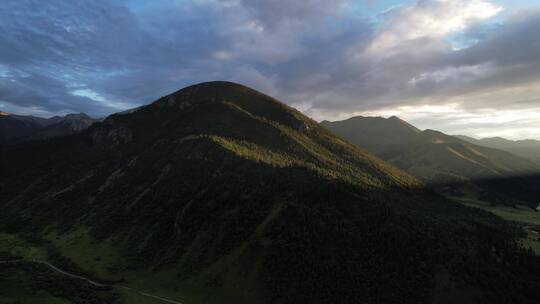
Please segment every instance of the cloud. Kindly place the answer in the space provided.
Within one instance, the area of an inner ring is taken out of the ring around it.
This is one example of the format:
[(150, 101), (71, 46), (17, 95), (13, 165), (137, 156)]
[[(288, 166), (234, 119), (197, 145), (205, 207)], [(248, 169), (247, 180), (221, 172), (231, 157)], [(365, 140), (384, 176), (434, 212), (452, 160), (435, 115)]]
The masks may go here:
[(10, 108), (24, 108), (29, 108), (25, 113), (30, 114), (34, 112), (42, 114), (50, 115), (62, 113), (81, 112), (98, 113), (109, 113), (116, 108), (94, 102), (96, 101), (87, 96), (79, 94), (73, 94), (63, 82), (50, 77), (32, 73), (26, 73), (24, 74), (9, 77), (9, 81), (4, 81), (0, 82), (0, 101), (5, 100), (9, 101)]
[[(202, 81), (220, 79), (238, 81), (267, 92), (319, 119), (335, 119), (363, 113), (384, 113), (405, 107), (432, 109), (458, 109), (468, 114), (486, 111), (532, 111), (540, 94), (540, 44), (535, 34), (540, 30), (540, 13), (532, 4), (526, 12), (509, 11), (487, 0), (429, 0), (407, 1), (374, 17), (351, 0), (328, 1), (240, 0), (142, 1), (106, 0), (46, 1), (5, 0), (0, 5), (0, 105), (21, 111), (53, 114), (71, 111), (83, 111), (99, 116), (152, 101), (186, 85)], [(450, 113), (439, 113), (433, 127), (453, 129)], [(363, 1), (379, 7), (380, 2)]]
[[(501, 9), (484, 1), (441, 1), (420, 1), (412, 6), (397, 8), (395, 12), (389, 12), (383, 25), (374, 31), (368, 44), (363, 42), (341, 60), (340, 70), (347, 75), (346, 79), (333, 76), (327, 78), (329, 83), (338, 78), (336, 85), (327, 85), (337, 90), (331, 94), (325, 90), (323, 99), (318, 100), (319, 92), (314, 93), (312, 111), (324, 115), (330, 111), (338, 115), (344, 113), (364, 112), (374, 108), (383, 108), (408, 104), (438, 104), (459, 103), (463, 108), (472, 109), (480, 108), (491, 109), (513, 107), (514, 103), (537, 94), (540, 46), (532, 36), (540, 29), (540, 13), (516, 14), (497, 27), (495, 31), (483, 33), (482, 38), (470, 46), (456, 51), (448, 40), (448, 34), (460, 31), (496, 14)], [(438, 24), (431, 26), (438, 19), (449, 20), (450, 25)], [(444, 16), (459, 16), (453, 21)], [(490, 99), (476, 97), (489, 94)], [(311, 96), (302, 96), (306, 101)], [(351, 52), (354, 60), (349, 60)], [(471, 31), (466, 35), (475, 35)], [(510, 97), (510, 91), (515, 93)]]
[(373, 57), (379, 54), (386, 55), (390, 55), (401, 51), (397, 48), (412, 41), (420, 42), (425, 38), (437, 39), (454, 32), (463, 30), (473, 24), (483, 20), (491, 18), (501, 12), (502, 8), (496, 6), (489, 2), (481, 0), (471, 0), (467, 1), (457, 0), (451, 0), (429, 1), (423, 0), (410, 7), (402, 7), (394, 9), (386, 13), (388, 19), (377, 32), (376, 36), (366, 51)]
[(316, 22), (325, 17), (338, 13), (340, 9), (344, 8), (348, 1), (346, 0), (333, 0), (335, 1), (319, 0), (291, 1), (284, 0), (240, 0), (239, 4), (251, 11), (256, 19), (264, 26), (272, 28), (283, 22), (289, 23), (308, 22)]

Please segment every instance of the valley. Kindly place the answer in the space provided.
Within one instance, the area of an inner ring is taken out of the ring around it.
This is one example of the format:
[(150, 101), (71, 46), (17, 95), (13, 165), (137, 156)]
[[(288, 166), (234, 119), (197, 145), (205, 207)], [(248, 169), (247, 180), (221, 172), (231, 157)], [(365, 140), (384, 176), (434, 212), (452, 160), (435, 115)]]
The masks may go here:
[(473, 198), (455, 197), (451, 197), (449, 198), (470, 207), (477, 208), (487, 211), (507, 221), (515, 223), (523, 229), (524, 235), (518, 238), (519, 243), (526, 249), (530, 248), (538, 255), (540, 255), (540, 212), (526, 206), (517, 205), (513, 206), (508, 206), (481, 201)]
[[(106, 267), (108, 262), (101, 262), (103, 247), (96, 243), (91, 245), (86, 241), (87, 235), (76, 232), (70, 236), (69, 245), (42, 240), (37, 243), (26, 241), (22, 235), (0, 233), (0, 253), (3, 259), (0, 263), (6, 272), (0, 278), (0, 303), (70, 303), (74, 294), (79, 294), (82, 287), (97, 301), (116, 303), (170, 303), (177, 304), (182, 302), (147, 292), (144, 287), (168, 294), (167, 289), (153, 287), (149, 279), (141, 280), (141, 276), (147, 278), (151, 273), (136, 273), (126, 274), (131, 280), (117, 278), (119, 274), (113, 271), (103, 272), (96, 272), (96, 265)], [(62, 285), (55, 285), (55, 282), (63, 282)], [(82, 258), (79, 253), (87, 253)], [(73, 249), (78, 252), (73, 255)], [(93, 258), (90, 264), (88, 258)], [(109, 257), (109, 263), (113, 262)]]

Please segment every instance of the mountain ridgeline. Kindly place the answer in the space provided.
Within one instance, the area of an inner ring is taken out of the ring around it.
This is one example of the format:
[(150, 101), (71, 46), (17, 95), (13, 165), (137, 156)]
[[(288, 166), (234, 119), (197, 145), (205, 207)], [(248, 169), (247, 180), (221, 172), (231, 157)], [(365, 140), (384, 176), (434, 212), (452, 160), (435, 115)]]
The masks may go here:
[(463, 136), (458, 135), (457, 137), (473, 144), (492, 148), (507, 151), (514, 154), (533, 161), (540, 165), (540, 141), (536, 140), (518, 140), (514, 141), (499, 137), (476, 139), (471, 137)]
[(465, 189), (476, 188), (475, 192), (480, 192), (479, 196), (491, 200), (530, 204), (536, 207), (540, 191), (538, 187), (540, 166), (532, 161), (503, 150), (496, 149), (474, 144), (457, 137), (450, 136), (435, 130), (420, 130), (406, 122), (394, 116), (387, 119), (379, 117), (363, 117), (359, 116), (342, 121), (331, 122), (323, 121), (321, 125), (350, 141), (429, 184), (444, 188), (459, 189)]
[(0, 144), (12, 143), (31, 140), (38, 140), (73, 134), (81, 131), (87, 128), (92, 124), (98, 121), (83, 113), (75, 114), (69, 114), (62, 117), (56, 116), (49, 118), (44, 118), (32, 116), (14, 115), (0, 111)]
[(517, 245), (519, 230), (488, 213), (456, 204), (424, 189), (417, 179), (343, 140), (299, 112), (260, 92), (230, 82), (209, 82), (188, 87), (130, 113), (113, 115), (78, 134), (49, 140), (1, 147), (0, 186), (0, 229), (8, 231), (31, 231), (35, 234), (66, 233), (83, 227), (91, 238), (103, 242), (111, 239), (126, 263), (114, 268), (120, 273), (131, 270), (174, 271), (176, 275), (161, 284), (171, 289), (190, 283), (189, 292), (196, 303), (430, 303), (451, 303), (455, 300), (465, 303), (537, 303), (540, 299), (538, 258)]

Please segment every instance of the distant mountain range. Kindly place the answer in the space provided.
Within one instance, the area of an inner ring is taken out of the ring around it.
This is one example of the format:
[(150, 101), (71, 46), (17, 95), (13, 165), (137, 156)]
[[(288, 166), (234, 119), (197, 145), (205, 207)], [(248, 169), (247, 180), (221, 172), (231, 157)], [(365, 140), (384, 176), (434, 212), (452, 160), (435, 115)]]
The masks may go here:
[(63, 117), (57, 116), (49, 118), (44, 118), (32, 116), (16, 115), (4, 112), (0, 112), (0, 143), (11, 143), (19, 141), (43, 139), (72, 134), (79, 132), (87, 128), (92, 124), (98, 121), (83, 113), (77, 114), (69, 114)]
[(396, 117), (391, 117), (387, 119), (379, 117), (363, 117), (359, 116), (342, 121), (331, 122), (323, 121), (321, 125), (359, 146), (428, 183), (436, 185), (474, 185), (488, 191), (490, 196), (497, 193), (509, 200), (524, 200), (536, 205), (540, 193), (538, 189), (538, 179), (522, 178), (538, 174), (540, 170), (540, 165), (530, 160), (506, 151), (478, 145), (457, 137), (450, 136), (435, 130), (421, 130)]
[(515, 141), (506, 139), (499, 137), (477, 139), (467, 136), (457, 135), (455, 136), (466, 141), (477, 145), (482, 146), (498, 149), (510, 152), (514, 154), (533, 161), (540, 164), (540, 141), (536, 140), (519, 140)]
[[(230, 82), (209, 82), (188, 87), (129, 113), (111, 116), (72, 136), (0, 146), (0, 231), (31, 232), (34, 238), (48, 238), (60, 255), (71, 256), (68, 265), (76, 265), (85, 271), (100, 269), (99, 276), (124, 278), (123, 285), (162, 288), (166, 294), (180, 294), (194, 303), (451, 303), (453, 298), (465, 303), (536, 303), (540, 302), (538, 259), (515, 244), (521, 232), (491, 214), (454, 203), (426, 189), (417, 179), (335, 135), (298, 111), (260, 92)], [(466, 164), (474, 169), (463, 168), (478, 175), (509, 170), (508, 153), (470, 145), (461, 147), (444, 135), (436, 132), (422, 132), (394, 117), (388, 121), (398, 135), (392, 140), (382, 135), (394, 133), (389, 130), (376, 131), (374, 124), (385, 125), (385, 121), (370, 119), (370, 132), (360, 129), (372, 145), (380, 136), (386, 146), (394, 148), (396, 142), (418, 141), (415, 149), (427, 156), (422, 167), (432, 176), (433, 170), (428, 163), (442, 157), (456, 164)], [(471, 155), (487, 153), (498, 160), (491, 168), (483, 167), (489, 162)], [(412, 152), (403, 158), (393, 150), (388, 157), (404, 162), (413, 160)], [(524, 171), (530, 162), (513, 157), (514, 167)], [(447, 164), (441, 174), (464, 176), (461, 172), (450, 173)], [(426, 142), (433, 146), (434, 152), (423, 151)]]

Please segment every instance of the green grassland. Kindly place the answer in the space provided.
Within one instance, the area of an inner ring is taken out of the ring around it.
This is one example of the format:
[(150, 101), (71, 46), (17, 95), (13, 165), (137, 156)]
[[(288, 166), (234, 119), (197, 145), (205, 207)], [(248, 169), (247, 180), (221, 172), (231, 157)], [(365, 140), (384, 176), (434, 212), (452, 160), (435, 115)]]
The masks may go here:
[(87, 230), (82, 228), (78, 228), (74, 230), (62, 235), (52, 232), (46, 235), (46, 239), (66, 258), (72, 261), (85, 272), (103, 280), (108, 280), (112, 281), (120, 279), (118, 272), (123, 267), (120, 256), (119, 249), (115, 247), (114, 240), (98, 241), (91, 238)]
[[(19, 258), (29, 264), (22, 264), (28, 266), (34, 261), (47, 261), (65, 270), (90, 277), (99, 282), (112, 281), (118, 281), (118, 284), (130, 288), (115, 288), (114, 293), (122, 303), (137, 304), (151, 304), (166, 303), (160, 300), (141, 295), (138, 291), (145, 292), (180, 301), (184, 303), (198, 303), (203, 301), (206, 303), (221, 302), (239, 298), (239, 286), (247, 286), (255, 280), (249, 275), (245, 277), (229, 275), (220, 279), (219, 286), (215, 286), (215, 279), (209, 274), (214, 271), (221, 272), (242, 252), (237, 251), (217, 262), (208, 270), (188, 280), (183, 280), (177, 275), (182, 269), (182, 260), (177, 265), (164, 270), (156, 271), (126, 268), (119, 249), (113, 240), (97, 241), (90, 236), (87, 229), (78, 228), (61, 235), (54, 233), (49, 233), (45, 236), (45, 240), (39, 244), (27, 241), (24, 237), (16, 234), (0, 233), (0, 251), (8, 254), (13, 258)], [(37, 288), (32, 284), (33, 274), (27, 270), (18, 269), (18, 266), (12, 266), (10, 271), (3, 272), (0, 278), (0, 304), (9, 303), (56, 303), (70, 303), (67, 299), (52, 296), (48, 291)], [(243, 298), (248, 302), (258, 295), (254, 291), (243, 290)], [(61, 256), (61, 260), (51, 255), (52, 250)], [(208, 287), (212, 287), (212, 292), (208, 292)], [(31, 284), (21, 284), (25, 282)]]
[(535, 211), (529, 207), (518, 205), (514, 206), (509, 206), (494, 204), (469, 198), (453, 198), (467, 206), (479, 208), (490, 212), (506, 220), (516, 222), (522, 224), (536, 225), (540, 226), (540, 212)]
[(540, 212), (536, 211), (531, 208), (522, 205), (510, 206), (490, 203), (466, 197), (460, 198), (453, 197), (453, 199), (467, 206), (481, 209), (492, 213), (508, 221), (517, 223), (522, 226), (526, 234), (526, 235), (519, 240), (521, 245), (526, 248), (531, 248), (536, 254), (540, 255), (540, 236), (537, 231), (540, 231)]
[(0, 232), (0, 252), (8, 253), (13, 256), (24, 259), (28, 260), (39, 259), (45, 259), (47, 255), (46, 250), (32, 244), (28, 241), (21, 237), (13, 234), (4, 233)]
[[(114, 239), (97, 241), (90, 236), (87, 229), (79, 228), (64, 234), (60, 235), (51, 232), (46, 237), (63, 256), (73, 262), (82, 271), (93, 276), (96, 280), (121, 281), (119, 284), (142, 291), (173, 299), (180, 299), (186, 303), (196, 303), (204, 301), (211, 304), (213, 299), (220, 299), (220, 303), (226, 298), (238, 299), (239, 277), (229, 277), (224, 280), (225, 284), (214, 289), (210, 294), (205, 288), (211, 280), (205, 271), (185, 282), (177, 275), (182, 271), (183, 261), (179, 261), (178, 265), (157, 271), (128, 268), (125, 264), (125, 260), (121, 256), (121, 252)], [(136, 292), (121, 288), (116, 289), (124, 303), (162, 303), (164, 302), (142, 296)], [(228, 265), (234, 256), (223, 258), (211, 267), (218, 272)], [(243, 279), (249, 282), (249, 277)], [(240, 253), (231, 253), (235, 255)]]
[[(41, 288), (35, 281), (36, 277), (44, 278), (44, 273), (51, 276), (44, 280), (54, 280), (54, 276), (80, 283), (85, 283), (74, 279), (70, 279), (45, 268), (36, 273), (31, 265), (37, 265), (34, 261), (47, 261), (58, 267), (72, 271), (74, 267), (77, 273), (90, 276), (98, 281), (105, 280), (118, 280), (120, 276), (114, 267), (121, 260), (117, 250), (108, 242), (97, 242), (90, 237), (85, 229), (78, 229), (60, 236), (54, 233), (46, 234), (46, 239), (38, 244), (27, 240), (21, 235), (0, 232), (0, 251), (3, 256), (8, 256), (13, 259), (21, 259), (22, 261), (16, 264), (0, 264), (0, 304), (24, 303), (41, 304), (56, 304), (71, 303), (70, 299), (54, 295), (60, 292), (53, 288), (49, 290)], [(165, 303), (162, 301), (143, 296), (133, 290), (118, 288), (113, 291), (105, 294), (119, 298), (120, 303), (150, 304)], [(58, 265), (58, 261), (51, 257), (50, 251), (56, 251), (73, 266)], [(140, 272), (141, 277), (147, 278), (146, 282), (159, 278)], [(127, 282), (123, 285), (132, 285)]]

